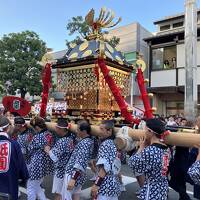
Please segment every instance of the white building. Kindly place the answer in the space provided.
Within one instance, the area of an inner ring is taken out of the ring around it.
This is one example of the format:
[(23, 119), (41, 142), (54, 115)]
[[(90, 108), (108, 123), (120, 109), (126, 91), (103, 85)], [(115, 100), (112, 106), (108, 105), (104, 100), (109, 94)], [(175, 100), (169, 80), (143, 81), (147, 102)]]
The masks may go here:
[[(185, 74), (185, 58), (184, 35), (184, 13), (176, 15), (163, 18), (153, 23), (157, 26), (157, 34), (154, 36), (145, 39), (149, 46), (149, 76), (150, 82), (149, 87), (149, 91), (154, 93), (154, 97), (153, 106), (157, 107), (157, 113), (167, 115), (183, 113), (184, 111), (184, 96)], [(197, 67), (198, 65), (197, 73), (200, 74), (200, 10), (198, 10), (197, 27)], [(198, 85), (200, 85), (200, 76), (197, 76)]]

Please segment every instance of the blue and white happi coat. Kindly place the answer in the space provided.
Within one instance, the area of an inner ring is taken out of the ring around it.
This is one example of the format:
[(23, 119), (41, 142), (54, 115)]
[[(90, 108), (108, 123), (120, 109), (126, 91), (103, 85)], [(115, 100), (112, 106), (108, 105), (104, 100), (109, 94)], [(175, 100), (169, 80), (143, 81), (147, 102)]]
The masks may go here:
[(49, 142), (49, 135), (51, 138), (51, 133), (46, 129), (45, 129), (35, 135), (32, 140), (28, 147), (28, 150), (30, 153), (31, 158), (29, 170), (30, 179), (33, 180), (39, 180), (48, 175), (52, 174), (54, 170), (54, 166), (53, 162), (49, 156), (44, 150), (44, 147), (48, 145), (50, 145)]
[(193, 164), (189, 169), (188, 172), (189, 175), (194, 182), (196, 184), (200, 185), (200, 160), (199, 160), (194, 163)]
[(103, 165), (106, 175), (104, 178), (103, 182), (102, 182), (98, 191), (98, 195), (100, 195), (110, 197), (115, 197), (119, 196), (121, 192), (120, 187), (121, 185), (119, 179), (119, 173), (120, 169), (119, 168), (116, 173), (116, 170), (114, 168), (115, 165), (114, 164), (116, 160), (120, 162), (120, 168), (121, 166), (121, 162), (117, 157), (117, 149), (112, 139), (106, 139), (100, 144), (97, 157), (97, 164), (96, 162), (97, 168), (98, 168)]
[(12, 197), (8, 199), (17, 200), (18, 200), (18, 187), (19, 183), (18, 182), (20, 178), (25, 184), (26, 181), (29, 177), (28, 171), (25, 163), (23, 157), (20, 146), (17, 142), (11, 139), (8, 138), (10, 137), (6, 134), (8, 133), (0, 132), (0, 193), (3, 193), (8, 194)]
[(71, 175), (77, 170), (79, 170), (81, 173), (78, 177), (75, 184), (76, 188), (78, 186), (82, 186), (86, 179), (86, 169), (88, 165), (88, 162), (91, 160), (93, 152), (94, 146), (94, 141), (91, 137), (87, 137), (78, 142), (78, 143), (75, 147), (67, 164), (65, 172), (66, 174)]
[(74, 149), (74, 140), (73, 136), (69, 134), (70, 135), (68, 135), (57, 140), (57, 141), (51, 150), (50, 150), (49, 154), (51, 158), (54, 162), (55, 166), (55, 176), (58, 178), (62, 179), (64, 178), (65, 170), (67, 163), (68, 162), (72, 152)]
[(26, 164), (29, 165), (30, 163), (30, 154), (28, 150), (29, 143), (31, 143), (31, 141), (34, 135), (35, 134), (33, 129), (29, 128), (26, 129), (26, 130), (21, 133), (17, 136), (17, 141), (19, 144), (21, 148), (22, 153), (23, 153)]
[(169, 148), (161, 144), (156, 143), (158, 144), (153, 144), (147, 147), (140, 153), (133, 154), (130, 158), (128, 163), (129, 167), (133, 170), (134, 173), (140, 174), (144, 174), (145, 176), (145, 181), (144, 185), (141, 189), (139, 197), (139, 199), (146, 200), (165, 200), (167, 199), (168, 189), (168, 184), (167, 175), (170, 157), (170, 152)]

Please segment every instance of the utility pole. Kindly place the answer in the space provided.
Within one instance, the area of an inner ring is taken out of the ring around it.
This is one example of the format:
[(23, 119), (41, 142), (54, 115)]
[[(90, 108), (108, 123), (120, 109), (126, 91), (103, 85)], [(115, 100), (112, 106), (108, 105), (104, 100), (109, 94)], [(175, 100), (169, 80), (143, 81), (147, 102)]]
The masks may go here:
[(197, 98), (198, 94), (197, 85), (197, 4), (196, 0), (185, 0), (185, 91), (184, 110), (186, 118), (190, 120), (194, 120), (196, 118), (197, 114)]

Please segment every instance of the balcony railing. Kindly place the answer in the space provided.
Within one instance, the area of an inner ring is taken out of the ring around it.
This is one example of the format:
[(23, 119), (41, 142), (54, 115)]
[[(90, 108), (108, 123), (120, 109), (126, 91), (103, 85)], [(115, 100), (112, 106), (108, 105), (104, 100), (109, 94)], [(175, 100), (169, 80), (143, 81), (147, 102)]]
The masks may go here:
[[(180, 86), (184, 86), (185, 84), (185, 69), (183, 68), (174, 68), (176, 69), (160, 70), (152, 71), (150, 75), (151, 80), (150, 87), (169, 87)], [(200, 85), (200, 66), (198, 66), (197, 69), (197, 84)]]

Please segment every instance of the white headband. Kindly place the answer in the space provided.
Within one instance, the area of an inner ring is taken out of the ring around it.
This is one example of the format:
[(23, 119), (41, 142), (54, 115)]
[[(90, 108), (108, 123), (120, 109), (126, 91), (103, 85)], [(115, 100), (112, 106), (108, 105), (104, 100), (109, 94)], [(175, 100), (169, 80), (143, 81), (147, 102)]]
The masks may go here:
[(68, 125), (67, 127), (65, 126), (66, 127), (57, 125), (55, 126), (62, 129), (68, 129)]
[(0, 127), (0, 130), (2, 133), (3, 129), (4, 129), (9, 126), (9, 122), (8, 124)]

